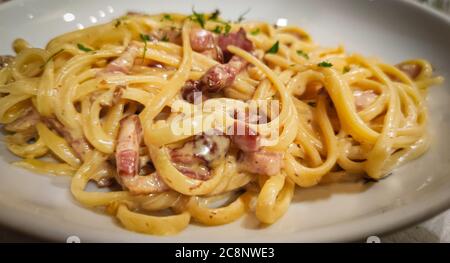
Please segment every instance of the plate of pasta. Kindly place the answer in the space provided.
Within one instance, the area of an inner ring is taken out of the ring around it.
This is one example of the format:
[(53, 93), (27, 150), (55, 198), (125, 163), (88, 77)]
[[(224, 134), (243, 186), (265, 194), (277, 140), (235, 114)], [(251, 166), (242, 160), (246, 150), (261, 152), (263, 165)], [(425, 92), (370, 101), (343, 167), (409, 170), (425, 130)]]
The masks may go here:
[(409, 1), (279, 1), (271, 3), (227, 1), (133, 1), (129, 3), (107, 0), (91, 2), (41, 1), (27, 0), (0, 5), (0, 121), (2, 128), (0, 155), (0, 221), (4, 224), (43, 238), (62, 241), (73, 235), (84, 241), (193, 242), (246, 241), (250, 242), (335, 241), (360, 240), (424, 220), (450, 207), (449, 140), (445, 137), (450, 127), (448, 79), (450, 75), (448, 48), (450, 44), (450, 18)]

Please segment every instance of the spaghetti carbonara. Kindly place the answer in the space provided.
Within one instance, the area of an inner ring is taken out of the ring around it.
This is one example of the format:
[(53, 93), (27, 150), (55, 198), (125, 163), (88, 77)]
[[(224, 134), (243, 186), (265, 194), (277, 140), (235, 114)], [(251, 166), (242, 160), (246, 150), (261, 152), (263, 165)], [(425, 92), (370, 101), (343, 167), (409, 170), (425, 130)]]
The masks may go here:
[[(430, 63), (419, 59), (409, 60), (394, 66), (356, 54), (346, 54), (343, 47), (329, 48), (318, 46), (304, 30), (294, 26), (277, 27), (264, 22), (231, 22), (223, 20), (217, 11), (210, 14), (195, 13), (191, 15), (130, 13), (109, 23), (71, 32), (52, 39), (44, 49), (31, 47), (23, 38), (13, 42), (14, 56), (2, 56), (0, 63), (0, 119), (5, 132), (4, 139), (9, 151), (22, 158), (14, 164), (37, 172), (72, 176), (70, 189), (75, 199), (87, 207), (97, 207), (114, 216), (127, 229), (148, 234), (163, 235), (174, 234), (185, 229), (192, 222), (208, 225), (219, 225), (233, 222), (247, 212), (254, 213), (262, 224), (274, 223), (287, 212), (295, 189), (330, 183), (349, 182), (365, 179), (379, 180), (389, 174), (394, 168), (423, 154), (430, 144), (426, 129), (427, 111), (424, 99), (429, 86), (442, 82), (442, 77), (434, 77)], [(86, 186), (93, 182), (101, 191)]]

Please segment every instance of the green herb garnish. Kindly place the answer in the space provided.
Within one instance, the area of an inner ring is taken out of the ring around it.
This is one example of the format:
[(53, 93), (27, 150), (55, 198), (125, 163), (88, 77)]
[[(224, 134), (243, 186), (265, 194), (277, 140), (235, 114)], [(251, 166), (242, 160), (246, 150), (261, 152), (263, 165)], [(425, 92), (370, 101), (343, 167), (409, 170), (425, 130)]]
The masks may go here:
[(249, 33), (252, 35), (258, 35), (260, 32), (260, 28), (257, 28)]
[(216, 9), (211, 15), (209, 18), (209, 20), (215, 21), (218, 20), (218, 19), (220, 15), (220, 10), (218, 9)]
[(246, 11), (239, 16), (237, 22), (239, 23), (243, 21), (244, 19), (245, 21), (245, 15), (246, 15), (250, 12), (251, 8), (248, 8)]
[(221, 34), (222, 30), (222, 27), (217, 25), (214, 30), (211, 31), (218, 34)]
[(164, 14), (162, 19), (160, 20), (162, 21), (166, 20), (171, 21), (173, 20), (171, 16), (172, 15), (166, 14)]
[(88, 52), (93, 51), (93, 50), (89, 48), (84, 46), (83, 44), (79, 43), (77, 43), (77, 45), (78, 49), (79, 49), (83, 51)]
[(227, 34), (229, 33), (231, 29), (231, 25), (229, 23), (225, 23), (224, 33)]
[(198, 13), (194, 10), (194, 6), (192, 9), (193, 15), (190, 16), (190, 19), (195, 22), (199, 23), (202, 28), (204, 28), (205, 24), (205, 17), (203, 13)]
[(309, 59), (309, 55), (303, 51), (301, 50), (297, 50), (296, 52), (299, 56), (303, 56), (305, 59)]
[(276, 41), (276, 42), (270, 49), (266, 51), (266, 53), (275, 54), (278, 52), (279, 46), (279, 41)]
[(47, 65), (47, 63), (59, 54), (63, 52), (64, 50), (65, 49), (60, 49), (60, 50), (51, 55), (40, 68), (42, 69), (43, 68)]
[(350, 67), (348, 66), (346, 66), (343, 68), (343, 72), (344, 74), (350, 71)]
[(140, 37), (140, 38), (144, 43), (144, 48), (142, 58), (144, 61), (146, 53), (147, 49), (147, 42), (151, 40), (150, 39), (149, 35), (143, 34), (141, 32)]
[(316, 65), (320, 67), (328, 68), (333, 66), (333, 64), (326, 61), (322, 61), (324, 62), (320, 62), (319, 64)]

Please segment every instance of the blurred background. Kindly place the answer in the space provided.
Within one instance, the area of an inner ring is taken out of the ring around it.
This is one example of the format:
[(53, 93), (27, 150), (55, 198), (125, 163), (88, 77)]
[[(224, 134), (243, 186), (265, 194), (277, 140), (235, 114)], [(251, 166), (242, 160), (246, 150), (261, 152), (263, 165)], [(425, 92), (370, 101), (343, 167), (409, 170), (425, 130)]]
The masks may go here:
[(421, 3), (429, 5), (448, 14), (450, 14), (450, 0), (414, 0)]
[[(428, 242), (426, 243), (441, 242), (450, 243), (450, 210), (447, 211), (421, 224), (387, 235), (378, 237), (382, 243), (403, 242), (409, 243), (420, 242)], [(0, 224), (0, 242), (46, 242), (46, 240), (42, 240), (38, 238), (23, 234), (14, 230), (3, 227)], [(418, 2), (424, 5), (430, 6), (450, 16), (450, 0), (408, 0)], [(9, 1), (22, 1), (20, 0), (0, 0), (0, 4)], [(361, 240), (361, 242), (365, 242), (367, 240)]]

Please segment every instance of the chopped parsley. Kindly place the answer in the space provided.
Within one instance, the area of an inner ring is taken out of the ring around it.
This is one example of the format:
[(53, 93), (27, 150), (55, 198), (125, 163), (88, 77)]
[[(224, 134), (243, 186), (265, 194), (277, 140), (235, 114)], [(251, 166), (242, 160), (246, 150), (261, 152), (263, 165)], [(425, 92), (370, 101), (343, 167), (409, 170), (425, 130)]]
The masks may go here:
[(221, 34), (222, 30), (222, 27), (218, 25), (217, 25), (214, 30), (211, 31), (218, 34)]
[(333, 66), (333, 64), (326, 61), (322, 61), (324, 62), (320, 62), (319, 64), (316, 65), (320, 67), (328, 68)]
[(164, 14), (162, 19), (160, 20), (162, 21), (166, 20), (171, 21), (173, 20), (170, 14)]
[(309, 55), (303, 51), (301, 50), (297, 50), (296, 52), (299, 56), (303, 56), (305, 59), (309, 59)]
[(83, 44), (79, 43), (77, 43), (77, 45), (78, 49), (79, 49), (83, 51), (88, 52), (93, 51), (93, 50), (89, 48), (84, 46)]
[(40, 68), (42, 69), (43, 68), (47, 65), (47, 63), (53, 59), (58, 55), (64, 51), (64, 49), (60, 49), (60, 50), (51, 55)]
[(266, 53), (275, 54), (278, 52), (279, 48), (279, 41), (276, 41), (276, 42), (270, 49), (266, 51)]
[(258, 35), (260, 32), (260, 28), (257, 28), (249, 33), (252, 35)]
[(224, 33), (227, 34), (229, 33), (231, 29), (231, 25), (229, 23), (225, 23), (224, 29)]
[(241, 21), (245, 20), (245, 15), (246, 15), (250, 12), (251, 8), (248, 8), (247, 10), (238, 17), (237, 22), (238, 23), (243, 22)]
[(144, 43), (144, 48), (142, 58), (144, 61), (145, 57), (147, 50), (147, 42), (150, 41), (150, 36), (145, 34), (140, 33), (142, 34), (140, 34), (140, 38)]
[(191, 20), (195, 22), (199, 23), (199, 24), (203, 29), (205, 25), (205, 17), (203, 13), (198, 13), (194, 10), (194, 6), (192, 9), (193, 14), (190, 17)]
[(221, 12), (220, 11), (219, 9), (216, 9), (211, 15), (209, 18), (209, 20), (216, 21), (217, 21), (219, 17)]
[(140, 34), (140, 38), (145, 44), (145, 42), (150, 41), (150, 36), (145, 34)]
[(344, 74), (350, 71), (350, 67), (348, 66), (346, 66), (343, 68), (343, 72)]

